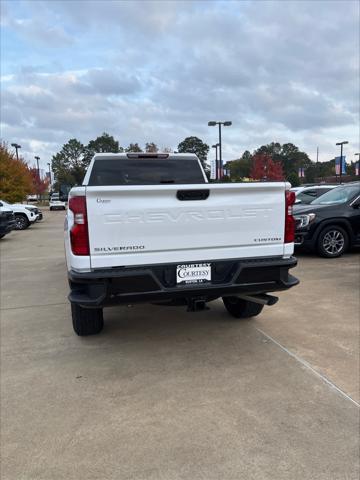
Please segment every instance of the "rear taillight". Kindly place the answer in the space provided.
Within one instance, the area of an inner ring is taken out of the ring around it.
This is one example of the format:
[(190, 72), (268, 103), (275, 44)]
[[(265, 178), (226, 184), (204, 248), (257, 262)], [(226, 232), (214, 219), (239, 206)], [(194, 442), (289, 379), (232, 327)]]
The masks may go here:
[(73, 212), (74, 216), (74, 223), (70, 231), (70, 236), (71, 248), (74, 255), (85, 256), (89, 255), (89, 245), (88, 226), (87, 221), (86, 196), (76, 196), (69, 199), (69, 209)]
[(284, 243), (290, 243), (294, 242), (295, 236), (295, 220), (293, 216), (293, 205), (295, 202), (295, 192), (289, 191), (285, 191), (285, 226)]

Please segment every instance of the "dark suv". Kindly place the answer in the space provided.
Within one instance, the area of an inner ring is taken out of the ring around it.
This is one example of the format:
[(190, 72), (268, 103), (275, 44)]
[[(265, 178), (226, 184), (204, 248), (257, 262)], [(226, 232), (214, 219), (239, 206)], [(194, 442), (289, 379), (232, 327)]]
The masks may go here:
[(308, 205), (294, 205), (294, 216), (296, 220), (295, 246), (301, 247), (318, 252), (321, 256), (334, 258), (340, 256), (352, 246), (360, 246), (360, 182), (356, 182), (346, 185), (342, 185), (331, 190), (313, 201)]
[(15, 228), (16, 223), (14, 214), (12, 210), (8, 209), (5, 207), (1, 206), (0, 209), (0, 238), (2, 238), (12, 230)]

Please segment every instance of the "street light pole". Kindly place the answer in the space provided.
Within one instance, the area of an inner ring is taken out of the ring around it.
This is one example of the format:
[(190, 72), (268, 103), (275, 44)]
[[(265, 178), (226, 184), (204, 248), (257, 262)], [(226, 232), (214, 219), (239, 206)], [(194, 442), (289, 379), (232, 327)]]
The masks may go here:
[(219, 179), (223, 178), (222, 177), (223, 170), (222, 165), (222, 147), (221, 130), (221, 122), (218, 123), (219, 129)]
[(340, 156), (340, 174), (339, 178), (340, 180), (340, 185), (342, 182), (342, 166), (343, 150), (343, 143), (341, 143), (341, 148), (340, 146), (341, 151)]
[(11, 146), (13, 146), (15, 148), (16, 152), (16, 156), (17, 160), (19, 160), (18, 151), (18, 149), (22, 148), (20, 147), (22, 146), (16, 143), (12, 143)]
[(37, 162), (37, 167), (38, 179), (40, 182), (40, 176), (39, 163), (40, 157), (38, 156), (33, 157), (35, 158)]
[(340, 152), (340, 168), (339, 177), (340, 183), (341, 185), (342, 175), (342, 168), (343, 162), (342, 164), (343, 154), (343, 146), (344, 144), (348, 144), (348, 141), (344, 141), (336, 143), (336, 145), (340, 145), (341, 149), (340, 147), (341, 154)]
[(207, 126), (214, 126), (218, 125), (219, 129), (219, 175), (219, 179), (223, 178), (222, 177), (222, 172), (223, 168), (222, 163), (222, 145), (221, 130), (221, 126), (231, 126), (233, 122), (229, 121), (222, 122), (214, 121), (209, 121)]
[(49, 162), (47, 163), (49, 170), (49, 184), (51, 190), (51, 171), (50, 164)]
[(219, 143), (216, 144), (211, 146), (213, 147), (211, 148), (215, 148), (216, 155), (215, 162), (215, 166), (216, 166), (215, 170), (216, 180), (218, 180), (218, 151)]

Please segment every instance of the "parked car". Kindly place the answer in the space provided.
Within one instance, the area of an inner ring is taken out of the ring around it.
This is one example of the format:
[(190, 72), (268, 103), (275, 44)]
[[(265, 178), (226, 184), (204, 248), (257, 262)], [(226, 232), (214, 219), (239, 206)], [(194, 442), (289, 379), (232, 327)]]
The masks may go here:
[(37, 207), (33, 205), (17, 204), (8, 204), (12, 207), (24, 207), (32, 212), (34, 212), (36, 216), (36, 222), (41, 221), (43, 218), (43, 214), (41, 210)]
[(15, 216), (15, 230), (23, 230), (27, 228), (37, 220), (37, 215), (34, 211), (33, 207), (31, 206), (19, 204), (10, 204), (0, 199), (0, 206), (4, 206), (13, 211)]
[(0, 238), (2, 238), (9, 233), (15, 228), (15, 217), (13, 211), (6, 206), (2, 204), (0, 206)]
[(298, 187), (290, 190), (295, 191), (296, 199), (294, 204), (309, 204), (315, 199), (319, 197), (324, 194), (330, 190), (339, 186), (340, 185), (314, 185), (316, 186), (302, 187)]
[(37, 222), (43, 220), (43, 215), (42, 210), (37, 207), (32, 206), (28, 205), (26, 206), (31, 207), (32, 207), (34, 212), (35, 213), (37, 217), (36, 220)]
[(27, 208), (31, 208), (29, 209), (34, 212), (36, 216), (36, 220), (37, 222), (43, 220), (43, 215), (42, 210), (35, 206), (30, 205), (26, 205)]
[(296, 187), (291, 187), (291, 191), (294, 191), (295, 193), (304, 189), (305, 188), (315, 186), (318, 184), (310, 183), (306, 183), (308, 184), (302, 184)]
[(49, 204), (50, 210), (64, 210), (66, 209), (66, 205), (65, 201), (61, 200), (59, 194), (53, 194), (50, 198)]
[(279, 299), (268, 293), (288, 289), (298, 284), (298, 280), (287, 272), (298, 263), (293, 256), (295, 222), (291, 212), (295, 196), (286, 182), (274, 182), (209, 184), (199, 159), (193, 154), (145, 154), (141, 153), (111, 154), (95, 154), (89, 166), (82, 186), (71, 189), (65, 227), (65, 245), (73, 326), (78, 335), (98, 334), (103, 328), (103, 307), (119, 304), (140, 303), (159, 303), (171, 305), (187, 305), (188, 311), (204, 310), (208, 302), (221, 298), (229, 314), (236, 318), (248, 318), (259, 314), (265, 305), (273, 305)]
[(314, 200), (308, 205), (294, 205), (294, 214), (296, 222), (295, 245), (301, 247), (318, 252), (320, 256), (332, 258), (340, 256), (353, 246), (360, 246), (360, 181), (355, 183), (342, 185), (329, 191), (320, 197)]
[(37, 202), (38, 200), (38, 199), (37, 195), (33, 194), (29, 195), (27, 195), (26, 199), (29, 203), (29, 201), (32, 202)]

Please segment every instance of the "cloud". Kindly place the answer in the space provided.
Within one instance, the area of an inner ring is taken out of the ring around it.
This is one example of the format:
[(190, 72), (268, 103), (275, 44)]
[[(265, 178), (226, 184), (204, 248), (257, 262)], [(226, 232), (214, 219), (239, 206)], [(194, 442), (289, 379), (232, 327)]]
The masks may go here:
[(66, 47), (75, 43), (75, 39), (68, 34), (66, 32), (62, 27), (47, 24), (38, 19), (25, 19), (21, 18), (15, 19), (10, 16), (6, 12), (3, 24), (3, 26), (13, 30), (28, 41), (48, 47)]
[(216, 130), (207, 127), (207, 120), (233, 120), (233, 127), (224, 130), (224, 155), (228, 158), (246, 149), (250, 150), (270, 141), (294, 142), (309, 152), (316, 151), (316, 145), (328, 156), (333, 156), (338, 134), (350, 141), (349, 150), (358, 151), (357, 139), (358, 112), (359, 4), (351, 1), (234, 2), (226, 1), (198, 2), (177, 2), (57, 1), (49, 2), (7, 2), (3, 36), (16, 36), (3, 49), (2, 136), (30, 147), (38, 140), (49, 158), (68, 138), (77, 137), (85, 143), (106, 130), (122, 143), (154, 141), (160, 145), (175, 146), (187, 135), (198, 135), (211, 145), (216, 141)]
[(141, 87), (140, 83), (137, 77), (120, 70), (122, 69), (91, 69), (86, 73), (76, 85), (76, 90), (81, 93), (94, 94), (100, 94), (105, 96), (116, 95), (128, 95), (137, 93)]
[(75, 24), (81, 29), (94, 29), (103, 32), (103, 26), (106, 25), (110, 28), (114, 28), (148, 35), (160, 34), (170, 29), (172, 24), (176, 21), (177, 16), (182, 10), (182, 2), (165, 2), (161, 0), (155, 1), (151, 0), (143, 1), (121, 2), (117, 0), (108, 0), (105, 2), (101, 0), (93, 0), (86, 3), (86, 8), (84, 8), (84, 0), (72, 0), (71, 2), (65, 1), (57, 2), (57, 11), (61, 11), (68, 22)]

